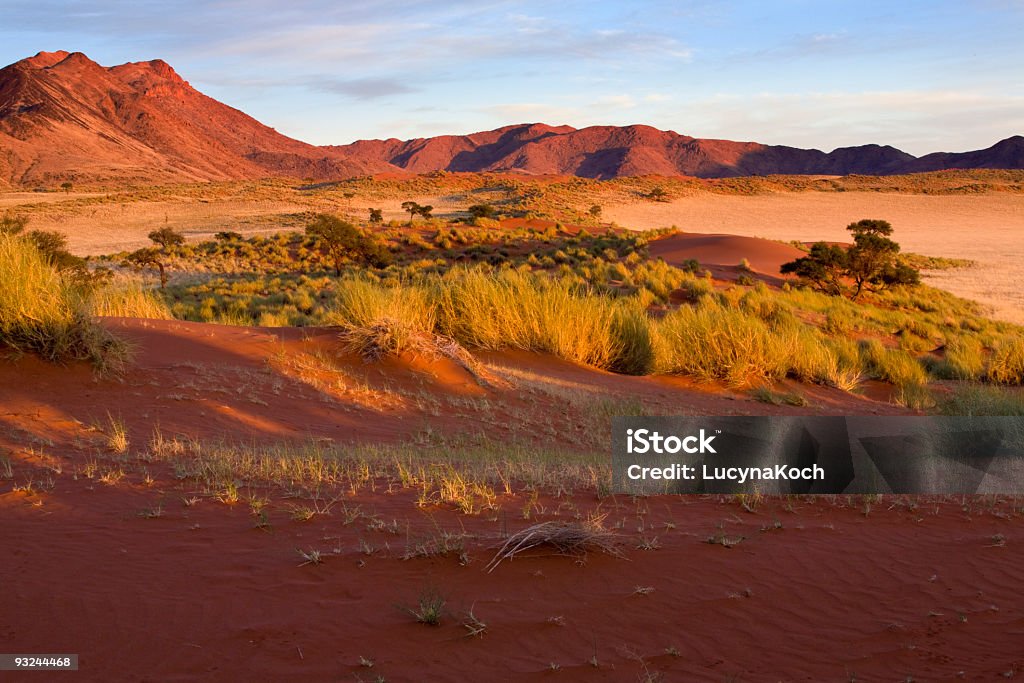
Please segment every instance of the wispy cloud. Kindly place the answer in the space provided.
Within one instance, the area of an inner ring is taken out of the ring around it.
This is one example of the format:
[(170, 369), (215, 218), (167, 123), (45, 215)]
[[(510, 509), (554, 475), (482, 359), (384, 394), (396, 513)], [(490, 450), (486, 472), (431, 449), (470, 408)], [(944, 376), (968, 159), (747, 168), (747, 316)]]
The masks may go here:
[(368, 78), (347, 80), (325, 77), (305, 81), (308, 86), (324, 91), (363, 100), (370, 100), (395, 95), (407, 94), (416, 92), (418, 90), (399, 80), (387, 78)]

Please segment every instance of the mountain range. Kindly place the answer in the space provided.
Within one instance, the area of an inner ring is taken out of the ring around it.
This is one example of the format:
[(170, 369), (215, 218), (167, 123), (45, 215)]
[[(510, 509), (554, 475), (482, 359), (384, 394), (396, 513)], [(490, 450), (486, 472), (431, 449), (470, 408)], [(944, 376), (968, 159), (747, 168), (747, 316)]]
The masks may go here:
[(1024, 168), (1024, 137), (1016, 135), (983, 150), (960, 153), (935, 153), (917, 157), (890, 146), (871, 144), (824, 151), (758, 143), (696, 138), (643, 125), (575, 127), (524, 123), (467, 135), (449, 135), (409, 140), (363, 140), (347, 145), (315, 146), (287, 137), (242, 112), (198, 92), (161, 59), (104, 68), (80, 52), (43, 52), (0, 69), (0, 185), (19, 186), (46, 185), (66, 180), (89, 182), (156, 182), (241, 179), (275, 176), (311, 177), (322, 180), (377, 173), (490, 172), (578, 176), (601, 179), (639, 175), (682, 175), (709, 178), (768, 174), (881, 175), (959, 168)]

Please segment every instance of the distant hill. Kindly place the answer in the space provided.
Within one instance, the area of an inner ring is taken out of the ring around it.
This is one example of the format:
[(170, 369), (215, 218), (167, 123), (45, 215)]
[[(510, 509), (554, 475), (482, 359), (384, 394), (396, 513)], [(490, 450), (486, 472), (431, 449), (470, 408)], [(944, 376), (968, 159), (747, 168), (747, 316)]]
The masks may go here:
[(243, 113), (196, 91), (161, 59), (104, 68), (81, 53), (41, 53), (0, 70), (0, 186), (46, 184), (68, 179), (86, 181), (125, 180), (144, 182), (240, 179), (281, 175), (327, 179), (386, 172), (485, 171), (609, 178), (638, 175), (687, 175), (707, 178), (773, 174), (881, 175), (958, 168), (1024, 168), (1024, 138), (1015, 135), (984, 150), (961, 153), (935, 153), (918, 158), (889, 146), (870, 145), (842, 148), (829, 152), (755, 143), (695, 138), (642, 125), (577, 128), (526, 123), (473, 134), (408, 140), (365, 140), (342, 146), (315, 146), (284, 136)]

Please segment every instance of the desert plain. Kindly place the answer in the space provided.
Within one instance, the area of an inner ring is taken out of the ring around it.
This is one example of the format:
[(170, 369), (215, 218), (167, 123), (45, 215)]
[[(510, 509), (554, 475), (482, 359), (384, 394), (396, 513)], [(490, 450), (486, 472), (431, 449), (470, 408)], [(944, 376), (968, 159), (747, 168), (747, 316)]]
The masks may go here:
[[(90, 680), (311, 679), (379, 681), (470, 680), (721, 681), (812, 680), (993, 680), (1024, 673), (1022, 499), (1010, 496), (622, 496), (608, 485), (609, 418), (614, 415), (679, 414), (913, 415), (962, 410), (1020, 410), (1020, 382), (986, 382), (982, 365), (970, 380), (944, 345), (977, 329), (1006, 345), (1019, 338), (1023, 194), (1002, 189), (973, 195), (856, 191), (689, 192), (654, 202), (627, 186), (454, 176), (362, 179), (357, 185), (281, 180), (0, 195), (0, 207), (27, 216), (33, 228), (63, 231), (71, 251), (129, 281), (142, 277), (151, 305), (109, 300), (94, 324), (127, 345), (121, 369), (101, 373), (82, 360), (51, 363), (24, 352), (0, 360), (0, 512), (4, 521), (0, 633), (7, 649), (77, 652)], [(629, 372), (600, 354), (575, 355), (591, 338), (484, 341), (456, 309), (437, 309), (459, 350), (419, 327), (395, 343), (394, 316), (415, 316), (441, 292), (408, 280), (381, 290), (356, 288), (350, 266), (336, 285), (326, 261), (311, 265), (312, 298), (294, 312), (274, 292), (302, 250), (287, 234), (324, 212), (361, 219), (376, 206), (384, 221), (366, 230), (383, 236), (407, 272), (453, 263), (551, 256), (534, 268), (607, 277), (612, 292), (651, 287), (647, 303), (668, 321), (708, 297), (768, 321), (794, 315), (830, 345), (843, 335), (862, 336), (860, 371), (800, 367), (787, 355), (780, 370), (760, 366), (749, 354), (782, 351), (736, 346), (716, 362)], [(795, 242), (848, 241), (845, 225), (863, 218), (887, 218), (904, 249), (924, 257), (971, 260), (925, 272), (925, 282), (981, 305), (936, 294), (845, 303), (791, 289), (779, 266), (806, 253)], [(159, 227), (177, 231), (190, 251), (168, 256), (169, 289), (159, 290), (153, 268), (130, 268), (122, 259)], [(518, 216), (473, 221), (466, 207), (487, 202)], [(434, 207), (429, 222), (402, 211), (410, 200)], [(362, 303), (377, 311), (356, 325)], [(274, 244), (281, 262), (259, 256)], [(367, 299), (346, 300), (346, 285)], [(254, 282), (246, 295), (231, 282)]]

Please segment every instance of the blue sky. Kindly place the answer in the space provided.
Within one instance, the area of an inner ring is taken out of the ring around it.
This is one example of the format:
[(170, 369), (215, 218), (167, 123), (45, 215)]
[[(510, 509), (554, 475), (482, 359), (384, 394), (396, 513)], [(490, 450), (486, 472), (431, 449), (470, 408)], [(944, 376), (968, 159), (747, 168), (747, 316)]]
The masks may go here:
[(201, 91), (240, 109), (291, 136), (317, 144), (343, 144), (360, 138), (415, 137), (486, 130), (510, 123), (541, 122), (576, 126), (643, 123), (685, 134), (825, 149), (870, 142), (891, 144), (915, 154), (982, 148), (1013, 134), (1024, 134), (1024, 0), (897, 1), (845, 0), (582, 2), (475, 2), (426, 0), (365, 2), (252, 0), (99, 2), (40, 0), (13, 3), (0, 0), (0, 62), (7, 64), (42, 50), (82, 51), (105, 66), (162, 57)]

